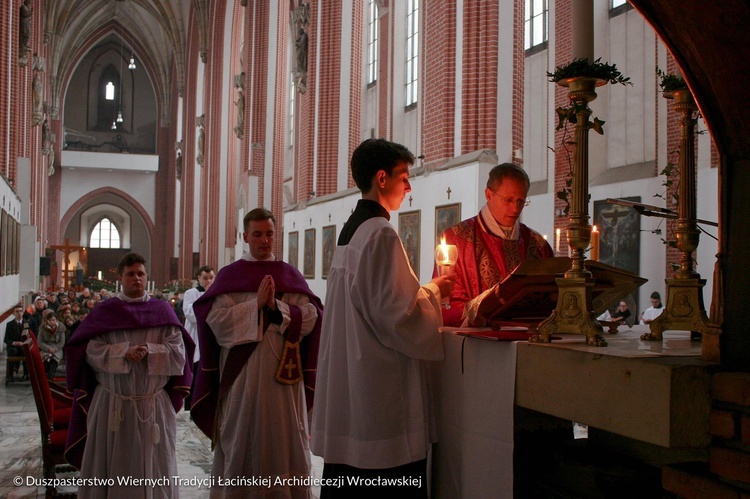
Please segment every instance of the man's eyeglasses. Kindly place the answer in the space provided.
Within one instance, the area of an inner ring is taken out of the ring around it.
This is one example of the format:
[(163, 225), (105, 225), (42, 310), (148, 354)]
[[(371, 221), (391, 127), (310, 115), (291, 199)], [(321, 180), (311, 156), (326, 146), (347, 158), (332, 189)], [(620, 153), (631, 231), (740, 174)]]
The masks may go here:
[(504, 205), (509, 206), (514, 205), (519, 208), (525, 207), (531, 205), (531, 200), (527, 198), (515, 199), (512, 197), (501, 196), (494, 191), (492, 191), (493, 195), (497, 196)]

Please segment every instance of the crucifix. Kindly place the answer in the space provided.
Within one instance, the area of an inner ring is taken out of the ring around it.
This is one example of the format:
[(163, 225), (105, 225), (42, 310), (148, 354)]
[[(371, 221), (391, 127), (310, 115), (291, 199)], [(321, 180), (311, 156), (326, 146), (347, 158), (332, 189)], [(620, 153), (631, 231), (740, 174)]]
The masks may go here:
[(612, 209), (601, 213), (603, 223), (600, 229), (602, 232), (607, 229), (610, 229), (609, 233), (611, 249), (611, 258), (610, 263), (616, 266), (618, 253), (619, 243), (624, 234), (620, 234), (618, 229), (620, 222), (630, 215), (633, 212), (628, 208), (622, 209), (618, 207), (612, 207)]
[[(70, 244), (69, 238), (65, 238), (65, 245), (52, 245), (48, 246), (52, 249), (64, 251), (64, 264), (63, 277), (62, 281), (64, 286), (72, 285), (73, 280), (72, 271), (69, 271), (70, 261), (69, 257), (72, 252), (77, 251), (81, 251), (85, 249), (84, 247)], [(68, 280), (68, 279), (70, 279), (70, 284)]]
[(329, 223), (331, 220), (331, 215), (329, 212), (328, 217)]
[(413, 198), (410, 194), (409, 201), (409, 205), (411, 208), (412, 204)]
[(446, 193), (447, 191), (448, 200), (450, 200), (450, 195), (452, 191), (450, 187), (449, 186), (447, 190)]

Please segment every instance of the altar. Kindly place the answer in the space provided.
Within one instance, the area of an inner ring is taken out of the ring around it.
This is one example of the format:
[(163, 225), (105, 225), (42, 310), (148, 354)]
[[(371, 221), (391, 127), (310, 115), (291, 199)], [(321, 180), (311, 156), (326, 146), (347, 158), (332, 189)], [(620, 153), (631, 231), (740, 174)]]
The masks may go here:
[(583, 424), (663, 452), (660, 458), (666, 461), (693, 460), (705, 454), (709, 441), (707, 432), (710, 407), (709, 388), (709, 370), (713, 364), (702, 361), (700, 342), (690, 340), (688, 331), (667, 331), (662, 342), (646, 342), (639, 339), (647, 326), (620, 327), (618, 334), (607, 334), (608, 348), (587, 346), (580, 335), (561, 335), (550, 344), (521, 341), (503, 341), (462, 335), (462, 328), (444, 328), (445, 361), (436, 368), (438, 437), (433, 456), (432, 497), (443, 498), (473, 497), (513, 497), (514, 405)]

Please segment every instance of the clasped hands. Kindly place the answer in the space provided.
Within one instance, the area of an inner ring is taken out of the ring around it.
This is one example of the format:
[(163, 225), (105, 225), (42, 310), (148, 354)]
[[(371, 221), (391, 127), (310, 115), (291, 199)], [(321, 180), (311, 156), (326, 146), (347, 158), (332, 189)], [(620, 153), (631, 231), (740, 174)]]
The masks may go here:
[(137, 345), (129, 347), (125, 355), (125, 359), (131, 362), (139, 362), (145, 358), (148, 354), (148, 347), (144, 344), (142, 345)]
[(276, 310), (275, 287), (274, 281), (271, 275), (266, 275), (260, 283), (257, 294), (258, 310), (261, 310), (264, 306), (268, 306), (272, 310)]

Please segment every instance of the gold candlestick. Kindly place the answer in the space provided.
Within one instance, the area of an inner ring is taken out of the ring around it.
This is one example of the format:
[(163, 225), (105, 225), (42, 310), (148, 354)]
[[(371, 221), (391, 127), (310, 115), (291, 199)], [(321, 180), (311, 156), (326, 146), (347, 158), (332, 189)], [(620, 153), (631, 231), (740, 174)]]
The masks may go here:
[(564, 274), (564, 278), (556, 279), (559, 290), (559, 296), (555, 311), (538, 326), (538, 332), (529, 339), (533, 342), (551, 342), (550, 336), (556, 333), (567, 333), (582, 334), (586, 336), (586, 343), (593, 346), (606, 346), (607, 342), (602, 335), (603, 329), (594, 316), (591, 293), (595, 282), (590, 273), (584, 266), (585, 252), (590, 243), (592, 227), (589, 223), (588, 206), (588, 136), (590, 125), (589, 118), (592, 112), (587, 104), (597, 98), (594, 88), (606, 84), (605, 80), (587, 77), (578, 77), (559, 81), (560, 85), (568, 87), (570, 100), (575, 104), (576, 114), (576, 122), (574, 136), (574, 150), (569, 222), (567, 229), (567, 238), (571, 253), (571, 268)]
[(674, 101), (674, 110), (680, 114), (681, 135), (679, 168), (680, 176), (677, 226), (675, 233), (677, 248), (681, 251), (680, 268), (676, 273), (674, 279), (666, 279), (668, 295), (666, 310), (656, 319), (650, 323), (650, 332), (641, 336), (641, 340), (663, 340), (662, 332), (669, 329), (682, 329), (691, 331), (691, 337), (696, 333), (704, 333), (702, 347), (704, 360), (718, 360), (718, 336), (721, 332), (719, 328), (709, 325), (703, 301), (702, 289), (706, 283), (695, 270), (693, 254), (698, 246), (700, 233), (697, 227), (696, 217), (697, 215), (695, 149), (694, 144), (697, 106), (689, 89), (682, 89), (664, 93), (664, 97)]

